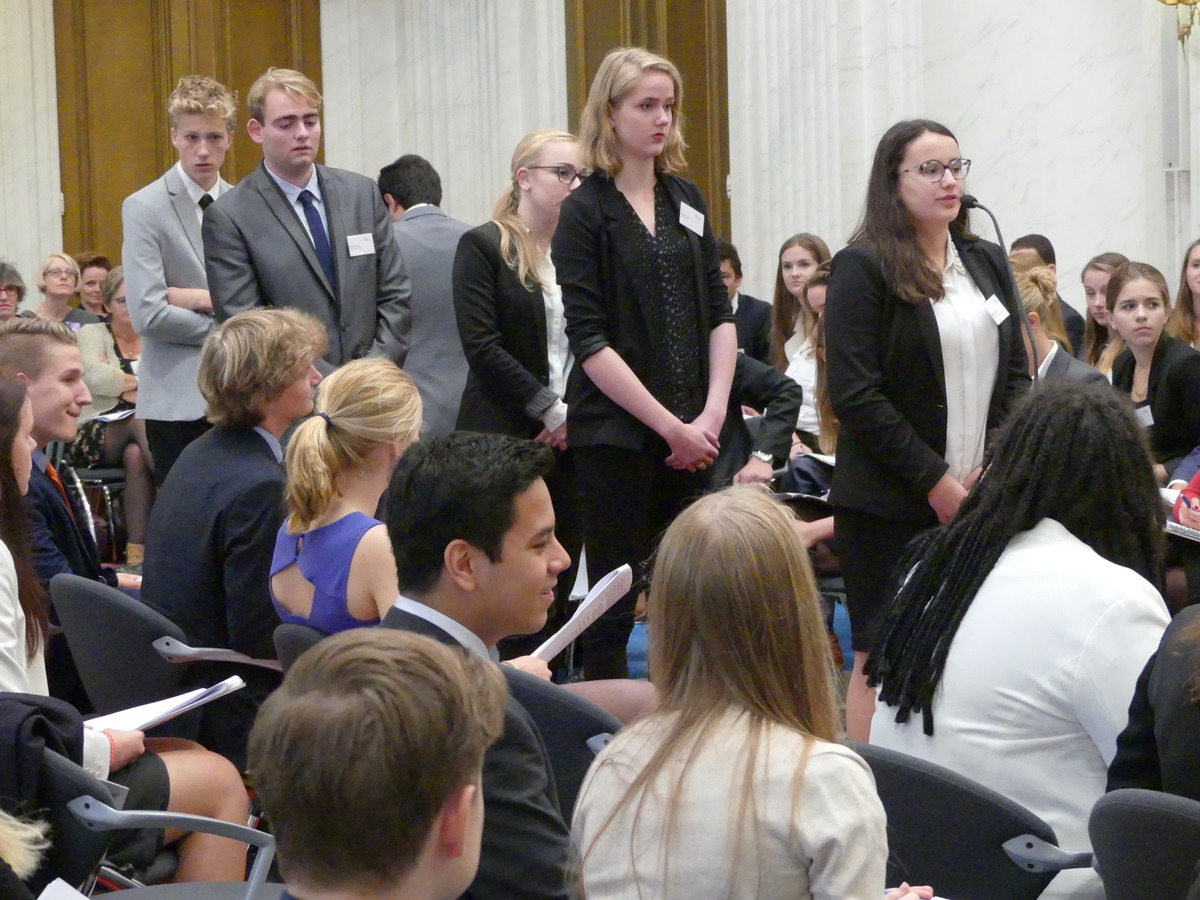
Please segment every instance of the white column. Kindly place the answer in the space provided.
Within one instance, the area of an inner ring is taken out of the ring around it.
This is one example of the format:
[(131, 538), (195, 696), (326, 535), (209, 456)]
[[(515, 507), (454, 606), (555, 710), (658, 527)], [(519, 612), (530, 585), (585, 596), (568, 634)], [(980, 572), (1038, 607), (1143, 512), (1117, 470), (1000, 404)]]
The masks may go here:
[(325, 145), (327, 163), (375, 177), (381, 168), (406, 152), (425, 156), (440, 173), (445, 194), (442, 206), (452, 216), (474, 224), (489, 219), (494, 201), (508, 181), (508, 164), (516, 144), (529, 130), (567, 127), (565, 16), (562, 0), (518, 0), (502, 3), (480, 0), (323, 0), (321, 7)]
[(0, 127), (0, 256), (17, 266), (28, 286), (27, 300), (36, 295), (37, 267), (47, 253), (63, 249), (54, 36), (52, 4), (43, 0), (2, 0), (0, 7)]
[(820, 235), (834, 252), (844, 244), (860, 215), (872, 153), (879, 135), (896, 119), (913, 113), (923, 92), (919, 66), (921, 19), (917, 0), (840, 0), (836, 4), (817, 0), (728, 0), (727, 9), (732, 235), (743, 261), (746, 293), (770, 300), (773, 291), (779, 244), (801, 230)]

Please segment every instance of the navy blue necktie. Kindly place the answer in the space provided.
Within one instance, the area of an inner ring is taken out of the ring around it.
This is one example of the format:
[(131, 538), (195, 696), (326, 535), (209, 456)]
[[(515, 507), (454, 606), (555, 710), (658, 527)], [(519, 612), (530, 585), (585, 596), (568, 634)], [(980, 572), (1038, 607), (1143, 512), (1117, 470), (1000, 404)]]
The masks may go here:
[(319, 262), (327, 277), (330, 286), (336, 293), (336, 283), (330, 244), (319, 214), (315, 206), (315, 196), (307, 189), (300, 193), (299, 198), (303, 206), (305, 215), (313, 241), (316, 254)]

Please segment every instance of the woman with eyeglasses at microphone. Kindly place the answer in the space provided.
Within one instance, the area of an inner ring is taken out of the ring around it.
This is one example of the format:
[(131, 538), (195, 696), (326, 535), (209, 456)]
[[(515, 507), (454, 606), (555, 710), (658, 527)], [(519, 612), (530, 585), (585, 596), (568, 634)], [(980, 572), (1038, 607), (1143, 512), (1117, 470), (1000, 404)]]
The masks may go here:
[(893, 570), (908, 541), (921, 531), (952, 519), (979, 471), (987, 432), (997, 426), (1030, 381), (1020, 330), (1021, 311), (1003, 249), (970, 233), (962, 198), (971, 161), (962, 157), (956, 137), (944, 126), (924, 119), (892, 125), (879, 142), (870, 174), (863, 218), (849, 245), (833, 258), (825, 312), (830, 399), (841, 426), (831, 494), (839, 556), (844, 570), (855, 660), (846, 703), (847, 733), (854, 740), (868, 739), (875, 692), (867, 688), (863, 668), (887, 601), (894, 595)]

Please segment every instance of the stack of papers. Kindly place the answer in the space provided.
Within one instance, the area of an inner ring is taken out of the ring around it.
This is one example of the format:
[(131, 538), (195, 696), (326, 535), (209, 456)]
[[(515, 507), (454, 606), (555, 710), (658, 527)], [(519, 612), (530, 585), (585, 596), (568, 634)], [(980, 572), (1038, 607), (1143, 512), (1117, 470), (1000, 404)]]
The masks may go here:
[(98, 731), (108, 729), (116, 731), (144, 731), (240, 689), (246, 685), (239, 676), (231, 676), (211, 687), (198, 689), (170, 698), (86, 720), (86, 726)]

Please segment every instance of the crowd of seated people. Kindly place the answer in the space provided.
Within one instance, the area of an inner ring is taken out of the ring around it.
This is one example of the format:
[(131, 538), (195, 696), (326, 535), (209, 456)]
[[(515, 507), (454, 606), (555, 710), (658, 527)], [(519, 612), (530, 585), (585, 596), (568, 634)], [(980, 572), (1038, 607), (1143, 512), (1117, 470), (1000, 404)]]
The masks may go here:
[[(190, 643), (271, 660), (280, 623), (308, 624), (321, 639), (286, 675), (211, 662), (191, 669), (196, 686), (238, 672), (248, 687), (203, 709), (197, 744), (70, 726), (81, 765), (136, 786), (135, 803), (245, 821), (244, 771), (263, 797), (292, 895), (505, 898), (664, 896), (930, 898), (930, 887), (886, 887), (887, 821), (868, 765), (841, 741), (847, 735), (935, 761), (1013, 797), (1053, 825), (1063, 846), (1087, 847), (1087, 813), (1104, 791), (1134, 785), (1200, 798), (1194, 770), (1200, 630), (1190, 608), (1172, 620), (1163, 599), (1168, 561), (1160, 484), (1184, 488), (1173, 517), (1200, 529), (1199, 246), (1187, 248), (1175, 299), (1157, 268), (1104, 251), (1082, 268), (1083, 317), (1061, 300), (1053, 245), (1041, 234), (1019, 237), (1009, 253), (972, 233), (961, 199), (971, 163), (948, 128), (926, 119), (896, 123), (876, 147), (860, 228), (839, 251), (807, 231), (783, 241), (771, 306), (744, 295), (737, 247), (715, 238), (698, 188), (684, 177), (677, 68), (644, 49), (612, 51), (595, 77), (577, 136), (544, 129), (519, 143), (493, 220), (449, 237), (435, 278), (391, 228), (397, 199), (360, 175), (318, 165), (322, 96), (302, 73), (273, 68), (249, 90), (249, 130), (264, 163), (235, 187), (219, 177), (236, 119), (236, 98), (212, 78), (184, 77), (167, 103), (176, 165), (125, 202), (124, 267), (96, 252), (49, 255), (34, 281), (43, 299), (22, 313), (26, 282), (11, 264), (0, 269), (0, 645), (0, 689), (90, 706), (63, 640), (50, 634), (49, 579), (66, 571), (128, 592), (178, 623)], [(627, 562), (635, 584), (578, 642), (584, 684), (557, 685), (547, 662), (508, 651), (566, 613), (580, 528), (591, 580)], [(47, 450), (62, 442), (68, 464), (125, 466), (130, 572), (103, 565), (83, 506)], [(549, 704), (594, 701), (624, 726), (595, 760), (576, 799), (556, 769), (554, 723), (528, 700), (531, 682)], [(403, 370), (413, 335), (458, 333), (466, 372), (456, 420), (419, 440), (428, 371), (417, 384)], [(837, 682), (808, 550), (820, 543), (841, 562), (855, 656), (848, 686)], [(179, 879), (240, 880), (246, 849), (227, 840), (167, 834), (182, 847)], [(625, 649), (639, 592), (645, 597), (651, 688), (627, 683)], [(800, 524), (760, 486), (827, 495), (833, 515)], [(1097, 873), (1062, 873), (1044, 896), (1102, 897)], [(162, 838), (140, 836), (129, 852), (154, 853)], [(16, 833), (37, 854), (37, 826)], [(377, 853), (381, 835), (396, 836), (396, 852)]]

